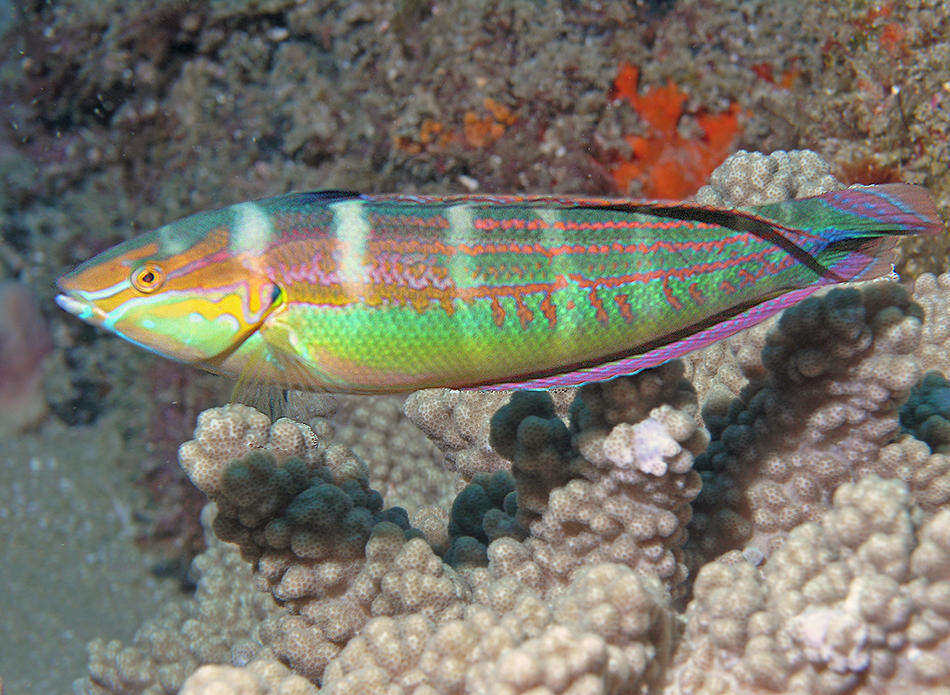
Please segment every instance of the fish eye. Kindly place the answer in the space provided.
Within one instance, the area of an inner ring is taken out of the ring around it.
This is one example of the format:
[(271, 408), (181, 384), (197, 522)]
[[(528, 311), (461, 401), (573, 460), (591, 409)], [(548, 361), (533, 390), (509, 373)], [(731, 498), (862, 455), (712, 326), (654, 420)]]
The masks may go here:
[(153, 292), (160, 288), (164, 281), (165, 277), (163, 270), (158, 265), (151, 263), (147, 263), (133, 270), (130, 277), (130, 281), (133, 287), (140, 292), (148, 294)]

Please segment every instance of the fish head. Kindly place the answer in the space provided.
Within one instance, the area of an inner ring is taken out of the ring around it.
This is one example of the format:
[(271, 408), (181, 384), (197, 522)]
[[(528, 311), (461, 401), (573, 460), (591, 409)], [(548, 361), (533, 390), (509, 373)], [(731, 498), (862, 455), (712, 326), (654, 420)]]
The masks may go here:
[(62, 308), (93, 325), (106, 329), (139, 346), (166, 357), (214, 371), (258, 330), (264, 320), (283, 304), (284, 292), (267, 274), (262, 258), (272, 231), (264, 213), (256, 207), (250, 217), (234, 207), (194, 215), (122, 243), (95, 256), (57, 280), (61, 293), (55, 299)]

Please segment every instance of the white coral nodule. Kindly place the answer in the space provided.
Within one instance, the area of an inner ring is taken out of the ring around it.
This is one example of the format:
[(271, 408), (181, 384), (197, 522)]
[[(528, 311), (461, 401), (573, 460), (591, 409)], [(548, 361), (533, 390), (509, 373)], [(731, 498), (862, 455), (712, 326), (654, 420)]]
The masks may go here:
[(868, 627), (859, 617), (848, 611), (838, 608), (812, 607), (795, 617), (790, 623), (792, 638), (799, 642), (808, 660), (814, 663), (824, 663), (833, 671), (838, 673), (859, 672), (864, 671), (870, 663), (870, 652), (868, 646)]
[(677, 456), (682, 450), (681, 446), (670, 434), (665, 425), (651, 416), (635, 424), (622, 423), (615, 426), (603, 442), (603, 451), (606, 458), (612, 463), (622, 469), (634, 467), (641, 472), (657, 476), (666, 475), (669, 465), (668, 459)]

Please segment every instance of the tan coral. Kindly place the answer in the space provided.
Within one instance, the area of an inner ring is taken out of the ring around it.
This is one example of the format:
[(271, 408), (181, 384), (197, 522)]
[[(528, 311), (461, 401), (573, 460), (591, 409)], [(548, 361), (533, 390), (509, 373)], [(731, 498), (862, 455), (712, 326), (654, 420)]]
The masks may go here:
[[(269, 426), (268, 419), (242, 405), (207, 411), (199, 420), (194, 440), (179, 449), (186, 472), (201, 477), (205, 490), (220, 506), (214, 529), (220, 537), (238, 543), (245, 558), (254, 563), (259, 584), (293, 612), (279, 614), (263, 625), (262, 634), (278, 657), (315, 682), (326, 665), (372, 616), (421, 612), (434, 621), (455, 617), (464, 589), (422, 538), (411, 538), (406, 511), (398, 509), (383, 510), (380, 494), (368, 487), (366, 465), (342, 444), (318, 438), (309, 426), (282, 418)], [(229, 461), (224, 454), (240, 456)]]
[(209, 496), (215, 495), (219, 489), (227, 464), (252, 451), (259, 450), (270, 451), (282, 459), (297, 457), (309, 464), (315, 464), (324, 454), (320, 441), (309, 426), (283, 418), (272, 424), (267, 416), (248, 406), (234, 403), (204, 411), (199, 415), (193, 439), (181, 445), (179, 449), (179, 461), (193, 483)]
[(696, 201), (711, 205), (751, 205), (816, 195), (845, 187), (831, 173), (831, 165), (817, 153), (809, 150), (777, 151), (767, 154), (740, 150), (729, 157), (710, 175), (708, 185), (702, 187), (696, 194)]
[(293, 602), (298, 615), (278, 615), (263, 624), (263, 637), (279, 657), (291, 664), (295, 670), (314, 680), (319, 679), (325, 667), (364, 627), (375, 616), (422, 615), (434, 622), (448, 621), (460, 613), (466, 590), (420, 537), (406, 541), (402, 530), (391, 523), (376, 524), (365, 546), (365, 559), (358, 560), (352, 565), (357, 571), (351, 575), (338, 573), (345, 567), (331, 561), (322, 561), (314, 569), (326, 581), (311, 585)]
[(449, 545), (449, 535), (448, 531), (449, 517), (448, 508), (438, 505), (423, 505), (416, 508), (410, 515), (410, 522), (413, 528), (419, 529), (424, 535), (430, 546), (439, 554), (443, 554)]
[[(652, 370), (606, 383), (582, 387), (572, 409), (575, 453), (566, 467), (573, 479), (551, 491), (546, 508), (529, 526), (530, 536), (525, 542), (533, 561), (553, 584), (565, 582), (576, 568), (600, 562), (621, 563), (664, 579), (671, 588), (679, 586), (687, 576), (680, 549), (691, 513), (689, 503), (699, 491), (699, 476), (692, 469), (693, 458), (708, 440), (696, 420), (695, 395), (682, 378), (683, 368), (677, 361)], [(513, 469), (517, 480), (518, 466)]]
[(428, 436), (444, 453), (447, 467), (457, 471), (463, 480), (469, 481), (477, 474), (506, 468), (509, 464), (488, 445), (488, 422), (491, 416), (510, 396), (510, 392), (465, 392), (448, 389), (430, 389), (415, 392), (407, 399), (404, 407), (406, 416)]
[(855, 479), (898, 432), (897, 408), (921, 374), (913, 354), (921, 335), (921, 312), (901, 287), (888, 283), (875, 283), (860, 291), (836, 289), (821, 297), (813, 297), (787, 311), (770, 334), (762, 353), (766, 376), (755, 377), (723, 418), (708, 420), (714, 439), (696, 464), (704, 476), (704, 487), (694, 507), (692, 537), (706, 559), (732, 548), (745, 548), (758, 555), (768, 555), (790, 529), (803, 521), (818, 518), (829, 503), (831, 493), (840, 483)]
[(531, 591), (510, 581), (486, 582), (482, 586), (511, 589), (480, 595), (487, 601), (469, 605), (462, 616), (439, 626), (420, 615), (372, 619), (327, 668), (322, 692), (329, 694), (360, 692), (459, 695), (463, 693), (589, 693), (631, 692), (654, 685), (669, 657), (672, 618), (668, 597), (658, 582), (620, 565), (598, 565), (583, 573), (548, 604)]
[(458, 476), (442, 467), (442, 453), (426, 436), (403, 415), (403, 404), (406, 399), (398, 396), (351, 396), (340, 397), (338, 411), (333, 421), (333, 440), (349, 447), (368, 464), (370, 485), (381, 493), (388, 504), (404, 506), (411, 516), (420, 505), (440, 505), (449, 508), (458, 486)]
[(932, 453), (926, 443), (906, 435), (882, 448), (873, 461), (863, 463), (856, 471), (856, 477), (871, 472), (885, 478), (894, 478), (902, 480), (907, 484), (916, 503), (927, 513), (934, 513), (950, 502), (950, 455)]
[[(512, 391), (461, 391), (449, 389), (428, 389), (413, 393), (405, 402), (405, 415), (418, 427), (444, 452), (446, 465), (452, 470), (457, 471), (464, 482), (470, 482), (478, 473), (489, 473), (509, 467), (509, 463), (489, 445), (489, 422), (492, 416), (511, 396)], [(576, 388), (554, 388), (549, 391), (559, 417), (566, 419), (567, 409)]]
[[(209, 535), (209, 548), (194, 560), (194, 569), (199, 575), (195, 596), (179, 604), (169, 604), (162, 613), (142, 626), (129, 645), (98, 640), (89, 645), (89, 679), (77, 682), (76, 691), (85, 695), (144, 693), (159, 695), (177, 693), (188, 675), (203, 663), (250, 662), (262, 649), (255, 632), (263, 619), (280, 611), (268, 594), (257, 592), (248, 564), (243, 562), (233, 547), (216, 540)], [(210, 504), (202, 518), (207, 528), (216, 511)]]
[(944, 510), (924, 522), (904, 483), (871, 476), (857, 483), (840, 485), (834, 496), (833, 505), (818, 521), (797, 526), (761, 570), (751, 566), (735, 551), (703, 568), (694, 586), (695, 596), (686, 612), (686, 629), (667, 679), (666, 693), (756, 693), (764, 691), (865, 694), (902, 691), (940, 693), (950, 669), (945, 665), (950, 651), (950, 627), (943, 598), (950, 589), (950, 512)]
[(185, 682), (179, 695), (317, 695), (318, 689), (306, 680), (271, 658), (260, 658), (244, 667), (238, 667), (223, 665), (209, 665), (203, 666), (193, 673)]
[[(704, 204), (745, 206), (816, 195), (845, 187), (831, 173), (831, 165), (817, 153), (809, 150), (777, 151), (767, 154), (740, 150), (729, 157), (711, 174), (708, 184), (697, 192), (696, 201)], [(765, 376), (760, 354), (765, 342), (765, 336), (778, 320), (774, 318), (683, 357), (687, 367), (686, 375), (696, 390), (705, 413), (706, 406), (712, 406), (714, 412), (731, 397), (736, 397), (749, 378)]]
[(950, 273), (944, 273), (938, 276), (925, 272), (915, 280), (913, 287), (913, 298), (924, 310), (924, 321), (919, 348), (916, 353), (923, 372), (935, 369), (946, 374), (950, 373), (950, 314), (946, 309), (950, 301)]

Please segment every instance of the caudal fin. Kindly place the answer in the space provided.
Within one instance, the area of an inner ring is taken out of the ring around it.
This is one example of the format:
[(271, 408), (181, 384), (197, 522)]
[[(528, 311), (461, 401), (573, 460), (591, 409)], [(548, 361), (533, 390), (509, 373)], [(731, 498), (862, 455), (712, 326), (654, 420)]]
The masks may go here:
[(924, 189), (907, 183), (854, 187), (807, 198), (760, 206), (753, 209), (754, 213), (770, 221), (812, 254), (819, 263), (838, 281), (868, 280), (890, 273), (894, 264), (896, 243), (903, 236), (922, 234), (936, 234), (943, 230), (934, 202)]

